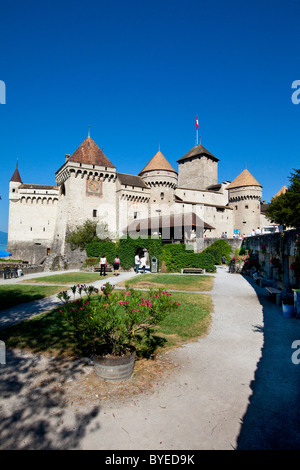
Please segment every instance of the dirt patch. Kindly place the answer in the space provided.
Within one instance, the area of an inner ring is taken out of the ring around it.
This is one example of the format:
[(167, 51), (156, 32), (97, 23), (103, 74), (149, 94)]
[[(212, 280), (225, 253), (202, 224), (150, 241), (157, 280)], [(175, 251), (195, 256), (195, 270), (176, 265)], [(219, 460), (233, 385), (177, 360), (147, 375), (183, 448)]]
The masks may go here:
[(29, 393), (38, 391), (44, 395), (50, 394), (57, 397), (61, 407), (74, 407), (78, 409), (82, 407), (103, 407), (121, 404), (127, 404), (134, 407), (136, 401), (142, 396), (152, 394), (180, 369), (180, 365), (171, 360), (170, 354), (171, 350), (164, 352), (151, 359), (138, 358), (135, 362), (134, 370), (130, 379), (116, 382), (103, 381), (98, 378), (94, 371), (93, 362), (89, 359), (78, 359), (70, 357), (57, 357), (46, 354), (33, 355), (23, 351), (19, 353), (24, 357), (30, 358), (34, 363), (30, 370), (30, 375), (27, 379)]
[(74, 380), (66, 382), (64, 385), (65, 404), (69, 406), (84, 406), (88, 405), (92, 406), (99, 405), (103, 406), (104, 404), (111, 405), (120, 402), (134, 405), (137, 398), (142, 395), (154, 393), (173, 373), (181, 367), (169, 359), (168, 353), (153, 359), (140, 359), (136, 360), (132, 377), (130, 379), (114, 383), (100, 380), (96, 375), (92, 364), (84, 367), (85, 374)]

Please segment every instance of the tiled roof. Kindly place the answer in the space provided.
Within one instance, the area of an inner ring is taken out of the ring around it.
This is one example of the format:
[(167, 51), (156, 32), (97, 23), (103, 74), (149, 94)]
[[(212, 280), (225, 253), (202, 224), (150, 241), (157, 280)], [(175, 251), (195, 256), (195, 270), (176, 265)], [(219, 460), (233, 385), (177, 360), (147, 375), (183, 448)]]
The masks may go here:
[(72, 155), (69, 157), (68, 161), (79, 162), (79, 163), (97, 165), (111, 168), (115, 168), (115, 167), (104, 154), (91, 137), (87, 137)]
[(150, 230), (156, 229), (160, 229), (163, 227), (181, 227), (185, 225), (190, 225), (194, 227), (198, 227), (211, 230), (215, 228), (204, 221), (196, 214), (191, 212), (192, 213), (178, 214), (171, 214), (161, 215), (157, 217), (149, 217), (145, 219), (135, 219), (128, 225), (127, 229), (129, 233), (133, 231), (139, 231), (144, 232)]
[(118, 178), (121, 184), (124, 185), (128, 185), (132, 186), (145, 188), (149, 189), (149, 188), (145, 183), (141, 177), (134, 175), (119, 173), (117, 173)]
[(178, 160), (177, 161), (177, 162), (181, 162), (190, 158), (197, 157), (203, 155), (208, 157), (217, 162), (219, 159), (212, 154), (204, 147), (200, 144), (200, 145), (194, 147), (182, 157)]
[(177, 174), (177, 173), (170, 164), (164, 156), (159, 150), (152, 158), (139, 174), (141, 174), (145, 172), (156, 170), (160, 170), (169, 171), (173, 172)]
[(17, 182), (22, 183), (22, 180), (19, 173), (18, 168), (16, 168), (12, 177), (10, 181), (13, 182)]
[(258, 182), (251, 174), (247, 169), (245, 169), (226, 187), (226, 189), (230, 189), (247, 186), (258, 186), (263, 187)]
[(275, 198), (280, 195), (283, 194), (285, 194), (288, 188), (284, 185), (273, 197), (274, 198)]

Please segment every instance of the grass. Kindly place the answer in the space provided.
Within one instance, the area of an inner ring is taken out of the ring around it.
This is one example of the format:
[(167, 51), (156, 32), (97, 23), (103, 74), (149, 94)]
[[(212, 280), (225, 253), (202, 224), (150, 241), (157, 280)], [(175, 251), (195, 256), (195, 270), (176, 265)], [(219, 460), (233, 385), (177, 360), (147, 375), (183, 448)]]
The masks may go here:
[(139, 275), (125, 282), (118, 284), (121, 286), (125, 286), (125, 283), (131, 287), (140, 288), (152, 288), (156, 289), (164, 286), (168, 290), (197, 291), (209, 291), (213, 288), (214, 277), (210, 275), (179, 275), (157, 274), (146, 274), (144, 275)]
[[(7, 347), (25, 349), (37, 353), (48, 353), (71, 356), (80, 352), (80, 347), (74, 331), (66, 321), (63, 315), (59, 312), (60, 308), (57, 308), (51, 311), (43, 313), (21, 323), (8, 327), (0, 332), (0, 339), (4, 341)], [(209, 328), (211, 319), (212, 304), (211, 297), (207, 294), (197, 294), (178, 293), (172, 294), (172, 298), (182, 304), (174, 311), (160, 324), (156, 328), (151, 343), (143, 343), (139, 351), (139, 356), (148, 357), (155, 352), (159, 351), (161, 347), (166, 348), (175, 347), (187, 341), (194, 340), (207, 332)]]
[[(73, 273), (69, 273), (38, 277), (33, 279), (22, 281), (22, 284), (30, 283), (34, 283), (61, 284), (71, 284), (73, 285), (78, 284), (91, 283), (98, 280), (102, 279), (99, 273), (86, 273), (82, 272), (78, 273), (74, 271)], [(113, 273), (107, 273), (107, 277), (112, 276)]]
[(0, 286), (0, 311), (9, 308), (13, 307), (20, 304), (42, 299), (48, 297), (57, 293), (65, 288), (62, 286), (27, 286), (18, 284), (16, 285)]

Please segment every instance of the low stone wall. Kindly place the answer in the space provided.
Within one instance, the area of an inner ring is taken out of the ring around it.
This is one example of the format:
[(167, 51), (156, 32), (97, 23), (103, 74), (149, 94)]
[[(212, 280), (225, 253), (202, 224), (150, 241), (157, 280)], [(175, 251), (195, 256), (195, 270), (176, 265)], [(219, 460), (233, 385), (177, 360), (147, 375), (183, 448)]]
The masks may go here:
[[(252, 253), (257, 255), (259, 264), (267, 277), (281, 281), (291, 287), (298, 288), (300, 287), (300, 279), (290, 267), (295, 261), (300, 252), (300, 230), (287, 230), (287, 231), (275, 233), (259, 235), (244, 238), (242, 246), (245, 249), (251, 250)], [(274, 260), (277, 260), (276, 264)]]

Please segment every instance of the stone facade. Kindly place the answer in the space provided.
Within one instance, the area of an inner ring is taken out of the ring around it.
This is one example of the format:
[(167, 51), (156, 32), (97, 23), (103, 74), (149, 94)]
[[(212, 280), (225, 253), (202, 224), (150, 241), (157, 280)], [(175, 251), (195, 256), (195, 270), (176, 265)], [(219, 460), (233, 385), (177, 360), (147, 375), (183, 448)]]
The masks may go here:
[[(182, 214), (197, 214), (197, 220), (202, 224), (201, 233), (204, 238), (218, 238), (226, 231), (228, 239), (232, 237), (235, 229), (239, 229), (245, 235), (254, 228), (260, 227), (263, 219), (261, 209), (262, 187), (251, 175), (242, 173), (231, 183), (227, 181), (218, 184), (218, 159), (202, 146), (196, 146), (183, 157), (178, 160), (178, 174), (161, 152), (157, 152), (138, 175), (120, 173), (89, 136), (72, 155), (66, 155), (64, 163), (55, 173), (56, 185), (23, 184), (17, 167), (9, 185), (9, 228), (7, 249), (12, 252), (13, 256), (36, 264), (43, 263), (47, 266), (51, 266), (51, 259), (57, 264), (73, 262), (73, 253), (66, 242), (68, 233), (88, 219), (97, 221), (100, 239), (108, 237), (115, 240), (127, 233), (128, 227), (142, 220), (149, 224), (154, 218)], [(194, 242), (197, 226), (186, 231), (183, 227), (181, 239), (171, 241), (184, 242)], [(194, 244), (196, 250), (201, 249), (200, 245)], [(76, 257), (84, 257), (84, 253), (80, 255), (76, 252)]]

